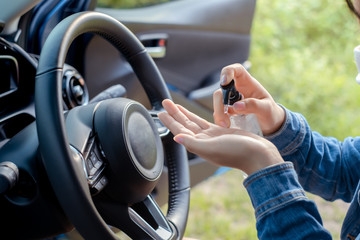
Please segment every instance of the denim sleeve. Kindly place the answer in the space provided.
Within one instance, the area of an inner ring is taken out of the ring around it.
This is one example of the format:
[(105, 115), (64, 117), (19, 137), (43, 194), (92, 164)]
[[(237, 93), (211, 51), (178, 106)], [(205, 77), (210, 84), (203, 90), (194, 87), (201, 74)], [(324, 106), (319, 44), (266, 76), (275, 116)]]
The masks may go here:
[(298, 181), (296, 172), (294, 171), (293, 164), (288, 162), (271, 166), (256, 172), (251, 175), (243, 182), (248, 192), (253, 206), (255, 210), (256, 224), (259, 239), (315, 239), (332, 239), (330, 233), (323, 227), (321, 218), (316, 207), (315, 203), (307, 198), (303, 189)]
[(360, 178), (360, 172), (358, 168), (360, 165), (360, 137), (353, 138), (348, 136), (343, 142), (331, 137), (325, 137), (317, 132), (311, 130), (306, 120), (301, 114), (292, 112), (284, 108), (286, 113), (286, 119), (283, 125), (279, 131), (265, 138), (275, 144), (285, 161), (292, 162), (299, 177), (299, 181), (305, 190), (320, 196), (327, 200), (334, 200), (339, 198), (349, 202), (353, 197), (358, 182)]

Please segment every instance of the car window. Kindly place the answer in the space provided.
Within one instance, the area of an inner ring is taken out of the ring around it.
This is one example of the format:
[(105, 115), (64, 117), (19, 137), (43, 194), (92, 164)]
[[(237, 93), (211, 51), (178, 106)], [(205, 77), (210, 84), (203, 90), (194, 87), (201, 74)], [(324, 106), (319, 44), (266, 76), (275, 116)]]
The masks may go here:
[(97, 5), (98, 7), (109, 8), (120, 8), (124, 9), (137, 8), (143, 7), (160, 4), (171, 1), (174, 1), (172, 0), (99, 0), (97, 1)]

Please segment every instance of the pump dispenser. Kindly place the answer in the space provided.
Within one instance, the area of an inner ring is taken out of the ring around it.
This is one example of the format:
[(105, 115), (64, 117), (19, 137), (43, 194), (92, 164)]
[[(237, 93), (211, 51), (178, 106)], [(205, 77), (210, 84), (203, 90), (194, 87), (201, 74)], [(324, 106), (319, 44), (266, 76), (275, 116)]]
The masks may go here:
[(231, 124), (230, 127), (234, 128), (238, 128), (247, 131), (251, 132), (260, 136), (263, 136), (261, 129), (258, 122), (257, 117), (255, 114), (245, 114), (229, 115), (228, 109), (233, 106), (234, 103), (238, 101), (242, 100), (242, 94), (237, 91), (235, 87), (235, 82), (233, 79), (230, 83), (224, 86), (220, 85), (222, 90), (223, 95), (224, 113), (228, 114), (230, 119)]

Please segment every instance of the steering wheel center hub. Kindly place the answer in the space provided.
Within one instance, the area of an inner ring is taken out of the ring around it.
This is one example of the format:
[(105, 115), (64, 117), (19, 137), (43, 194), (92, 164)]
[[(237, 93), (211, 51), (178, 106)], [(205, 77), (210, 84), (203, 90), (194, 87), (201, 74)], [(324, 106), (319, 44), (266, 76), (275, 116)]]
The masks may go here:
[(112, 99), (101, 102), (95, 111), (94, 124), (95, 130), (98, 137), (104, 153), (109, 163), (108, 174), (110, 184), (107, 188), (110, 195), (117, 199), (127, 203), (131, 203), (143, 200), (154, 188), (159, 178), (163, 168), (164, 160), (162, 145), (161, 140), (157, 133), (157, 129), (153, 120), (147, 110), (141, 105), (133, 101), (126, 99)]
[[(147, 177), (151, 179), (156, 178), (157, 174), (154, 175), (154, 172), (149, 172), (146, 170), (152, 170), (156, 163), (156, 140), (153, 133), (152, 129), (149, 124), (147, 120), (141, 113), (137, 112), (131, 112), (126, 120), (125, 124), (126, 130), (125, 128), (128, 147), (129, 151), (131, 151), (135, 157), (134, 162), (139, 171)], [(150, 136), (150, 138), (147, 137)]]

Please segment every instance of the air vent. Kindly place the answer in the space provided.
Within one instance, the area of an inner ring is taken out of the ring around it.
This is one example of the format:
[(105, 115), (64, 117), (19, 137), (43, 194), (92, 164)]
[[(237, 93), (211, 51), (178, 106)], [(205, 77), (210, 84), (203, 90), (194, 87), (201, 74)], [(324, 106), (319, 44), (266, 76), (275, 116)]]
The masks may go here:
[(89, 94), (87, 89), (86, 84), (83, 78), (77, 70), (69, 65), (65, 65), (64, 67), (63, 84), (63, 99), (68, 109), (70, 109), (74, 107), (88, 104), (89, 100)]
[(17, 60), (14, 57), (6, 55), (2, 55), (1, 57), (0, 55), (0, 97), (6, 96), (7, 95), (17, 90), (18, 78), (19, 73)]

